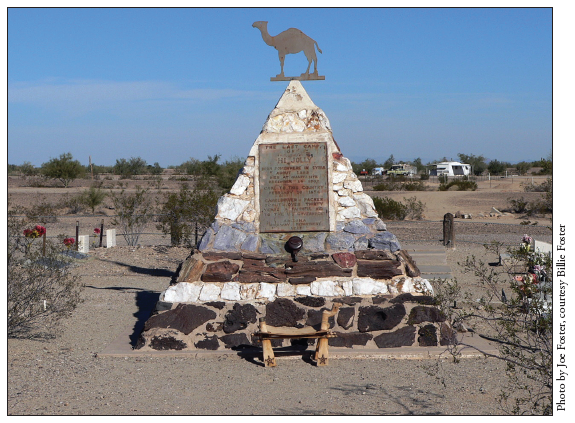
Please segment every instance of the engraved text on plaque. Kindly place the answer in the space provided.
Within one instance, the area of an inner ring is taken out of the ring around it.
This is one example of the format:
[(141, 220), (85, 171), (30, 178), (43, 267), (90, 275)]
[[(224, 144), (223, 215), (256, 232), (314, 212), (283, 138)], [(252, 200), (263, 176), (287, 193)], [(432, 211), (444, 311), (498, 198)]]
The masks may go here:
[(329, 204), (327, 147), (326, 143), (313, 142), (309, 143), (259, 144), (260, 226), (260, 232), (329, 231)]

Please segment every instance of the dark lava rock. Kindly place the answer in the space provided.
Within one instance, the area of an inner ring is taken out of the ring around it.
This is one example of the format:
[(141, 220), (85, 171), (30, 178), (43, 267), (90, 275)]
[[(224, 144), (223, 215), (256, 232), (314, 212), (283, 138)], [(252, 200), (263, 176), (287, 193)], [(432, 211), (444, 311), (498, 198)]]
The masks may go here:
[(436, 331), (437, 332), (436, 328), (433, 324), (429, 324), (420, 328), (418, 332), (419, 338), (418, 336), (418, 341), (419, 345), (423, 347), (428, 346), (438, 346)]
[(344, 329), (349, 329), (353, 324), (355, 313), (355, 307), (341, 307), (337, 315), (337, 324)]
[(339, 297), (337, 298), (333, 298), (332, 302), (337, 303), (339, 303), (349, 305), (353, 305), (362, 301), (362, 297)]
[(238, 330), (245, 329), (251, 323), (256, 323), (257, 319), (257, 310), (252, 304), (248, 304), (240, 305), (239, 303), (235, 303), (232, 310), (228, 311), (225, 317), (225, 320), (223, 324), (223, 331), (226, 333), (232, 333)]
[(266, 314), (265, 319), (267, 325), (279, 327), (277, 326), (295, 327), (298, 320), (302, 319), (305, 315), (305, 310), (300, 308), (293, 302), (284, 298), (279, 298), (274, 301), (266, 305)]
[(362, 332), (384, 330), (390, 330), (397, 326), (402, 320), (406, 313), (405, 307), (401, 304), (397, 304), (390, 307), (382, 308), (377, 306), (359, 307), (358, 330)]
[(240, 266), (236, 264), (229, 261), (222, 261), (208, 264), (204, 273), (201, 277), (202, 281), (211, 282), (224, 282), (231, 281), (234, 274), (238, 272)]
[(388, 301), (388, 299), (393, 298), (393, 295), (379, 295), (372, 298), (372, 303), (375, 304), (380, 304), (384, 303)]
[(209, 306), (215, 308), (219, 310), (223, 309), (225, 306), (225, 302), (221, 301), (212, 301), (214, 302), (209, 302), (203, 303), (207, 306)]
[[(316, 330), (321, 330), (321, 323), (323, 312), (327, 308), (324, 308), (320, 310), (308, 310), (308, 315), (306, 323), (307, 326), (312, 326)], [(328, 320), (329, 324), (329, 328), (333, 328), (335, 325), (335, 320), (334, 316), (330, 316)]]
[(434, 298), (430, 296), (415, 296), (410, 293), (403, 293), (390, 300), (391, 303), (393, 303), (416, 302), (420, 304), (430, 305), (434, 305), (436, 302)]
[(227, 335), (220, 337), (220, 340), (224, 342), (226, 348), (230, 348), (242, 346), (250, 346), (252, 345), (245, 333), (241, 333), (237, 334), (233, 334)]
[(306, 297), (295, 297), (294, 300), (299, 303), (306, 306), (311, 307), (322, 307), (324, 306), (326, 302), (325, 298), (321, 297), (310, 297), (304, 296)]
[(416, 306), (411, 310), (407, 323), (410, 325), (418, 324), (424, 322), (444, 322), (446, 319), (445, 315), (438, 309), (436, 307)]
[(202, 306), (198, 306), (191, 304), (179, 304), (175, 309), (169, 310), (163, 313), (152, 316), (145, 322), (144, 331), (157, 327), (164, 328), (169, 328), (177, 330), (187, 335), (188, 334), (201, 325), (217, 317), (214, 311)]
[(357, 277), (370, 277), (376, 279), (390, 279), (396, 276), (403, 274), (402, 269), (400, 267), (401, 262), (398, 260), (357, 260)]
[(206, 324), (206, 330), (209, 332), (218, 332), (223, 330), (223, 322), (211, 322)]
[(368, 341), (373, 338), (372, 334), (352, 332), (353, 333), (343, 333), (339, 332), (336, 337), (332, 338), (328, 338), (328, 345), (335, 347), (341, 347), (350, 348), (354, 345), (360, 345), (365, 346)]
[(215, 334), (214, 336), (206, 336), (205, 339), (199, 341), (194, 344), (196, 348), (200, 349), (213, 350), (217, 350), (219, 346), (219, 343), (218, 338)]
[(158, 336), (154, 336), (150, 342), (150, 347), (156, 350), (181, 350), (187, 347), (186, 343), (173, 337), (169, 336), (164, 337)]
[(406, 326), (395, 331), (387, 333), (383, 333), (373, 338), (378, 348), (394, 348), (404, 346), (411, 346), (415, 341), (415, 334), (416, 328), (412, 326)]
[(456, 331), (448, 324), (443, 322), (440, 326), (440, 346), (455, 345), (456, 343)]

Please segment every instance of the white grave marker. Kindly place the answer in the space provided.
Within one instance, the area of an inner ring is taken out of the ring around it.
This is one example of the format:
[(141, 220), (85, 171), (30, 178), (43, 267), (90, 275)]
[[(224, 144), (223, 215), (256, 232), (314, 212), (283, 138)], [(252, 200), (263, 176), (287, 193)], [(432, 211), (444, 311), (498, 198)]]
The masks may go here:
[(88, 253), (89, 251), (89, 244), (90, 236), (88, 235), (80, 235), (78, 238), (78, 251), (82, 253)]
[(108, 248), (115, 247), (116, 245), (116, 229), (107, 229), (106, 232), (106, 247)]

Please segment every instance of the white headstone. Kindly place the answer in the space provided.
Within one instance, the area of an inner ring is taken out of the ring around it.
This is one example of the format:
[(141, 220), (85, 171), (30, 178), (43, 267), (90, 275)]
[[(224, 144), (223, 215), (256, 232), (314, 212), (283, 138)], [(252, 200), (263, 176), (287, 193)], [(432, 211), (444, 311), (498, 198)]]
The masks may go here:
[(82, 253), (88, 253), (89, 251), (89, 242), (90, 236), (88, 235), (80, 235), (78, 238), (78, 251)]
[(108, 248), (115, 247), (116, 245), (116, 229), (107, 229), (106, 232), (106, 247)]
[(543, 254), (547, 254), (552, 255), (552, 251), (553, 249), (551, 244), (541, 241), (535, 239), (534, 242), (534, 251)]

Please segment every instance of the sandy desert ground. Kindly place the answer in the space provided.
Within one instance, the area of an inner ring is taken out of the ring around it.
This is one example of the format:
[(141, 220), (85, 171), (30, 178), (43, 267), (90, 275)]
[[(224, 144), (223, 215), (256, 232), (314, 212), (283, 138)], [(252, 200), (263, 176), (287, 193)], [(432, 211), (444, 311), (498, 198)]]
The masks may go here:
[[(355, 415), (490, 415), (501, 414), (496, 398), (505, 386), (504, 364), (496, 359), (468, 358), (456, 364), (446, 359), (437, 369), (435, 360), (336, 359), (327, 367), (316, 367), (300, 358), (280, 360), (277, 368), (263, 368), (259, 362), (235, 356), (195, 358), (189, 356), (175, 357), (104, 357), (97, 355), (127, 328), (134, 328), (146, 309), (169, 284), (174, 271), (190, 251), (181, 247), (169, 247), (169, 238), (159, 235), (142, 237), (142, 246), (95, 249), (74, 269), (85, 286), (82, 294), (84, 301), (49, 337), (8, 340), (7, 374), (8, 378), (7, 411), (9, 415), (259, 415), (279, 414), (300, 415), (350, 414)], [(479, 295), (479, 289), (472, 276), (462, 273), (459, 263), (472, 254), (491, 262), (498, 260), (485, 252), (482, 243), (497, 240), (513, 246), (519, 243), (524, 232), (545, 242), (552, 242), (549, 219), (528, 219), (537, 225), (519, 225), (526, 218), (512, 215), (478, 218), (478, 213), (489, 213), (492, 207), (504, 210), (509, 196), (521, 196), (535, 200), (541, 193), (525, 193), (516, 179), (512, 185), (506, 180), (497, 185), (483, 182), (476, 192), (408, 192), (374, 193), (398, 199), (415, 196), (427, 205), (426, 221), (387, 222), (388, 228), (403, 243), (440, 245), (441, 221), (445, 213), (461, 211), (475, 216), (469, 220), (458, 220), (456, 249), (446, 251), (447, 261), (454, 275), (467, 290)], [(70, 189), (20, 187), (17, 181), (9, 186), (10, 204), (30, 204), (43, 196), (47, 201), (58, 202), (65, 195), (83, 189), (79, 180)], [(53, 232), (73, 234), (76, 217), (72, 216), (47, 227)], [(114, 211), (101, 207), (94, 218), (83, 218), (82, 228), (96, 227), (102, 218), (107, 221)]]

